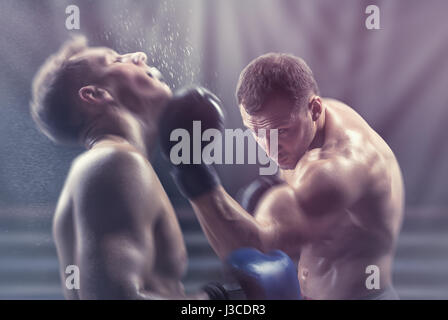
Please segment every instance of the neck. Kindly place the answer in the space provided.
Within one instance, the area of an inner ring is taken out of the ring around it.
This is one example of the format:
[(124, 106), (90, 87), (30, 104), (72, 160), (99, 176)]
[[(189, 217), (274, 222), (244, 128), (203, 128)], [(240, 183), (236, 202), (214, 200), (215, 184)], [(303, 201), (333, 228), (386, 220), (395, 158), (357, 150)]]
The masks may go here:
[(314, 138), (311, 143), (309, 149), (309, 150), (322, 147), (324, 145), (325, 141), (325, 137), (326, 119), (326, 108), (324, 108), (324, 109), (316, 124), (316, 132)]
[(147, 158), (149, 158), (154, 148), (156, 137), (156, 132), (152, 132), (144, 135), (143, 130), (140, 126), (134, 125), (123, 126), (118, 125), (113, 128), (93, 124), (86, 132), (84, 141), (84, 145), (87, 150), (89, 150), (101, 143), (107, 142), (114, 144), (120, 144), (125, 143), (130, 145)]

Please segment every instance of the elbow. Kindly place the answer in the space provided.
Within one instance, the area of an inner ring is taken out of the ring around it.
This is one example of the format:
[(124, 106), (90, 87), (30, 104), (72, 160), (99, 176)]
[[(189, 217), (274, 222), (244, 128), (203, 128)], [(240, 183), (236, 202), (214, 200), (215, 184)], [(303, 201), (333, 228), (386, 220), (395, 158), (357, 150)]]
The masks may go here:
[(141, 287), (136, 279), (131, 279), (134, 277), (123, 277), (122, 279), (112, 278), (107, 279), (98, 277), (90, 280), (81, 278), (79, 293), (80, 300), (139, 300), (140, 298)]
[(259, 228), (258, 232), (256, 236), (256, 240), (258, 244), (258, 249), (263, 252), (266, 253), (273, 250), (280, 249), (281, 249), (282, 246), (278, 243), (278, 237), (275, 232), (273, 228), (270, 226), (266, 226)]
[[(270, 229), (262, 226), (257, 225), (250, 229), (241, 230), (240, 234), (244, 237), (243, 238), (239, 246), (240, 247), (244, 247), (253, 248), (258, 250), (262, 252), (266, 252), (270, 250), (273, 246), (273, 237), (272, 233)], [(234, 248), (237, 249), (239, 248)]]

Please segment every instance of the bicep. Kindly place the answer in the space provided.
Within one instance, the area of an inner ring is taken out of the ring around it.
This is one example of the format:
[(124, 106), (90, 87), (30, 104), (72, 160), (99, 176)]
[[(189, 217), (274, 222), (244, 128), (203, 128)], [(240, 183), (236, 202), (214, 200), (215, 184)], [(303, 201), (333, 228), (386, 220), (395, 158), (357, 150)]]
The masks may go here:
[(312, 235), (312, 231), (309, 227), (310, 223), (309, 217), (304, 213), (297, 200), (294, 190), (289, 185), (283, 185), (274, 188), (267, 193), (261, 200), (256, 210), (255, 217), (260, 227), (265, 250), (267, 251), (275, 249), (280, 249), (293, 256), (300, 252), (300, 248)]
[(352, 205), (359, 198), (362, 191), (363, 173), (352, 169), (348, 166), (337, 168), (333, 162), (330, 166), (326, 163), (321, 166), (316, 166), (308, 170), (294, 186), (284, 185), (273, 188), (260, 202), (256, 210), (256, 218), (263, 230), (263, 237), (271, 248), (284, 249), (291, 246), (296, 247), (328, 233), (335, 224), (339, 221), (341, 212)]

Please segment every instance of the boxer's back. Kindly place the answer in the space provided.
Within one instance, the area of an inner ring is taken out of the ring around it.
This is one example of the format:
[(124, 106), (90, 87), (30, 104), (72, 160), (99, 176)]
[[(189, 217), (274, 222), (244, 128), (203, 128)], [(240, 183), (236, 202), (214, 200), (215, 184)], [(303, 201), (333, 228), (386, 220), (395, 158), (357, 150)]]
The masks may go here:
[[(114, 273), (119, 274), (124, 273), (127, 267), (133, 265), (133, 254), (136, 260), (143, 260), (138, 265), (138, 272), (135, 267), (130, 267), (135, 274), (137, 282), (146, 290), (164, 296), (183, 296), (183, 289), (180, 280), (186, 268), (186, 251), (178, 221), (168, 198), (149, 162), (128, 144), (98, 144), (98, 146), (86, 152), (74, 161), (60, 197), (54, 218), (53, 231), (59, 257), (61, 277), (66, 279), (65, 269), (67, 265), (76, 265), (80, 267), (81, 290), (65, 290), (66, 297), (70, 299), (110, 297), (108, 291), (104, 297), (102, 292), (105, 283), (114, 281)], [(116, 261), (119, 259), (106, 258), (106, 263), (97, 259), (97, 255), (113, 255), (114, 247), (108, 247), (109, 252), (102, 252), (101, 242), (116, 242), (117, 249), (127, 244), (129, 240), (119, 240), (126, 237), (136, 244), (124, 249), (130, 254), (125, 257), (131, 262)]]
[[(365, 281), (368, 276), (365, 269), (370, 265), (378, 266), (380, 273), (380, 288), (384, 289), (391, 284), (391, 271), (395, 245), (401, 224), (403, 212), (403, 202), (404, 194), (402, 177), (398, 163), (393, 153), (386, 143), (355, 111), (344, 104), (335, 100), (325, 99), (327, 106), (327, 131), (326, 144), (320, 149), (313, 150), (299, 162), (298, 170), (318, 159), (330, 159), (334, 157), (342, 157), (348, 161), (360, 161), (365, 168), (368, 178), (367, 186), (358, 200), (354, 205), (332, 215), (336, 222), (324, 238), (304, 246), (300, 255), (299, 273), (302, 289), (307, 296), (317, 299), (344, 299), (352, 297), (361, 297), (373, 292), (365, 286)], [(343, 179), (356, 179), (360, 177), (352, 176)]]

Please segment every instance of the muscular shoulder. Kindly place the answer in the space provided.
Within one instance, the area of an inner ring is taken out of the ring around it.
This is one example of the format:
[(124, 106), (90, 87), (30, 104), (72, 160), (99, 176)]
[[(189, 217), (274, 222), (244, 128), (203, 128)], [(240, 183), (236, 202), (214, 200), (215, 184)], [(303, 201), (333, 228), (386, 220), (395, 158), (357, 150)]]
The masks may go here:
[(311, 161), (301, 168), (296, 176), (293, 186), (296, 196), (301, 206), (308, 212), (320, 213), (347, 208), (356, 202), (362, 195), (369, 181), (369, 170), (366, 163), (355, 156), (352, 151), (333, 153), (317, 160)]
[(143, 156), (135, 152), (109, 147), (104, 148), (100, 148), (88, 151), (81, 155), (73, 161), (70, 171), (69, 178), (75, 185), (81, 185), (88, 184), (92, 182), (111, 181), (119, 182), (119, 180), (137, 183), (144, 181), (144, 177), (152, 176), (152, 171), (148, 163)]
[(99, 149), (89, 151), (79, 157), (73, 162), (68, 181), (71, 196), (75, 206), (81, 214), (89, 212), (94, 212), (99, 215), (103, 213), (108, 214), (119, 209), (123, 212), (131, 211), (136, 212), (149, 207), (148, 202), (151, 194), (150, 190), (155, 179), (155, 174), (147, 161), (139, 154), (134, 152), (119, 150), (112, 148), (97, 148)]

